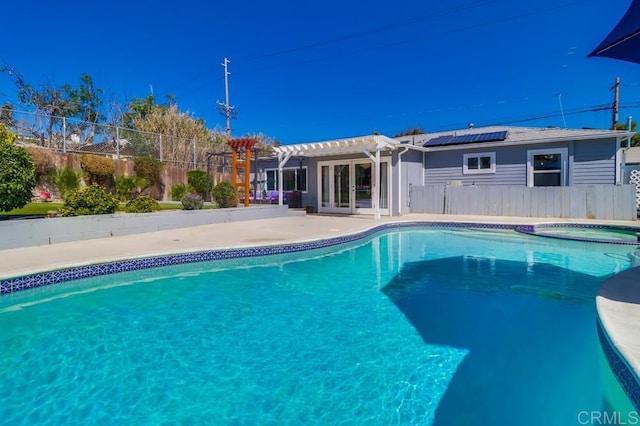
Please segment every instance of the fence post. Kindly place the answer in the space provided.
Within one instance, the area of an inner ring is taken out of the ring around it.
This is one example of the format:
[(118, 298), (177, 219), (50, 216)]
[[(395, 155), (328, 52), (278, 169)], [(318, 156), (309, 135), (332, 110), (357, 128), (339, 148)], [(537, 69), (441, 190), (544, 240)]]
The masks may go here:
[(119, 131), (119, 127), (116, 126), (116, 157), (119, 161), (120, 157), (120, 142)]
[(66, 153), (66, 117), (62, 117), (62, 128), (63, 146), (63, 153)]
[(197, 167), (196, 160), (197, 159), (196, 152), (196, 141), (194, 137), (193, 142), (193, 168), (195, 171)]

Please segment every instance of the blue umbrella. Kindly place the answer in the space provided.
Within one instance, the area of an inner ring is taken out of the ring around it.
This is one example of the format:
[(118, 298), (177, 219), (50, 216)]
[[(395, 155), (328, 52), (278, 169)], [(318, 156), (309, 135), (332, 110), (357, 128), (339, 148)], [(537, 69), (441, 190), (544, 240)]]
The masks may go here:
[(636, 63), (640, 63), (640, 0), (633, 0), (627, 11), (620, 21), (605, 39), (587, 57), (605, 57), (627, 61)]

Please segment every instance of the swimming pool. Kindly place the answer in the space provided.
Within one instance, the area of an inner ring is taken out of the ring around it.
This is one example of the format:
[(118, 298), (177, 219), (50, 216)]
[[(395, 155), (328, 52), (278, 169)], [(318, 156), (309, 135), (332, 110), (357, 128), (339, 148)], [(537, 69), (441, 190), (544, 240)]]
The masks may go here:
[(381, 232), (353, 243), (305, 252), (175, 266), (103, 276), (0, 296), (0, 402), (0, 418), (9, 424), (20, 423), (171, 423), (308, 424), (574, 424), (580, 410), (603, 410), (603, 392), (600, 377), (601, 361), (595, 327), (594, 295), (602, 280), (636, 262), (635, 247), (542, 239), (510, 231), (416, 228)]
[(640, 245), (640, 228), (636, 227), (605, 225), (567, 224), (541, 224), (534, 226), (522, 226), (517, 228), (521, 232), (546, 237), (593, 242), (599, 242), (617, 244)]

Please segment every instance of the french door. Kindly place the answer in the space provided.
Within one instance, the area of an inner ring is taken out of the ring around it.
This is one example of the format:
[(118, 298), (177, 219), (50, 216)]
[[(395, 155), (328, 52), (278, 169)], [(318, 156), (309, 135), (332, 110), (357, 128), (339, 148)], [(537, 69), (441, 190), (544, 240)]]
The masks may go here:
[[(368, 160), (360, 159), (358, 160), (345, 160), (325, 162), (318, 162), (318, 187), (320, 196), (318, 212), (353, 214), (374, 214), (373, 195), (376, 189), (374, 163)], [(380, 199), (380, 214), (389, 215), (389, 165), (388, 160), (382, 158), (380, 162), (381, 172), (381, 184), (379, 189)]]

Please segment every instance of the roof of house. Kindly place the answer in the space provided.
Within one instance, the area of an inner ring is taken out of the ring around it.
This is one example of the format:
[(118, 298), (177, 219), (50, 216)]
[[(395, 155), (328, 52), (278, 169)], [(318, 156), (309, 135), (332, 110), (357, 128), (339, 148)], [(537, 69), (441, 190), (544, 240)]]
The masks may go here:
[[(83, 144), (73, 149), (76, 151), (89, 153), (104, 154), (116, 154), (116, 146), (115, 142), (111, 141), (97, 143), (93, 143)], [(128, 144), (124, 143), (120, 145), (119, 150), (120, 155), (133, 155), (135, 154), (131, 147), (126, 145)]]
[(582, 140), (615, 138), (619, 140), (633, 134), (632, 132), (597, 129), (569, 129), (498, 126), (482, 127), (423, 134), (419, 135), (397, 137), (396, 140), (405, 143), (409, 143), (419, 146), (424, 146), (427, 151), (447, 150), (467, 148), (471, 145), (476, 146), (495, 146), (534, 143), (548, 143), (565, 140)]

